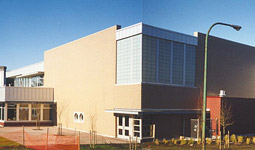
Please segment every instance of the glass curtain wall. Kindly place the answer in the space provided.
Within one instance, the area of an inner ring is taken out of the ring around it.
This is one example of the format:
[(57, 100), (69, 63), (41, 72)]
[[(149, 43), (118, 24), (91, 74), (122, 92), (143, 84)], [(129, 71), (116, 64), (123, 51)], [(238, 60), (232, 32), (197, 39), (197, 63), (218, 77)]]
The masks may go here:
[(20, 78), (15, 78), (14, 81), (14, 86), (17, 87), (36, 87), (43, 86), (43, 76), (33, 76), (35, 77)]
[(157, 83), (177, 85), (186, 86), (195, 86), (195, 65), (196, 47), (192, 45), (151, 36), (145, 35), (137, 35), (123, 39), (117, 41), (117, 84), (125, 84), (145, 82), (150, 83)]
[(144, 35), (142, 37), (142, 82), (155, 83), (171, 84), (175, 85), (188, 86), (195, 86), (195, 62), (196, 50), (195, 46), (173, 41), (158, 38), (150, 36)]
[(120, 40), (117, 41), (117, 84), (136, 83), (142, 82), (141, 81), (141, 51), (142, 47), (141, 43), (142, 39), (142, 34), (134, 36)]

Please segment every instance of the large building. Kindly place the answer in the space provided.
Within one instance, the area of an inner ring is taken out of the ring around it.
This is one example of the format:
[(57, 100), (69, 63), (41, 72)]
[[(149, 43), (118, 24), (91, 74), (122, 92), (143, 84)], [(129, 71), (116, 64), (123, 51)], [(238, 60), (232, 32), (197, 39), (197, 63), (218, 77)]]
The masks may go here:
[[(140, 23), (133, 25), (123, 28), (119, 26), (114, 26), (85, 37), (44, 52), (44, 62), (7, 72), (8, 85), (4, 80), (2, 89), (12, 88), (28, 90), (45, 90), (52, 92), (48, 99), (31, 99), (21, 98), (17, 100), (13, 97), (8, 96), (2, 99), (0, 94), (5, 115), (2, 120), (4, 124), (21, 123), (20, 115), (23, 111), (23, 105), (27, 106), (27, 112), (28, 119), (24, 122), (33, 122), (33, 103), (40, 105), (40, 120), (53, 124), (62, 123), (63, 127), (86, 131), (95, 130), (97, 134), (126, 139), (137, 136), (140, 141), (155, 138), (165, 138), (183, 136), (194, 136), (193, 129), (194, 121), (200, 117), (203, 76), (204, 48), (204, 42), (205, 34), (197, 33), (192, 36)], [(254, 99), (255, 77), (254, 79), (255, 62), (252, 58), (255, 54), (254, 47), (210, 36), (209, 40), (208, 69), (208, 97), (219, 97), (220, 90), (226, 90), (228, 99), (237, 98), (245, 98)], [(44, 121), (46, 107), (51, 110), (49, 119)], [(210, 107), (210, 116), (217, 116), (217, 111)], [(6, 119), (14, 113), (17, 115), (14, 119)], [(9, 110), (10, 103), (15, 112)], [(29, 94), (39, 95), (36, 91)], [(25, 71), (27, 67), (34, 71)], [(8, 95), (19, 95), (14, 92)], [(43, 70), (38, 66), (43, 64)], [(216, 129), (216, 124), (210, 126)], [(39, 96), (47, 97), (43, 93)], [(42, 88), (36, 86), (44, 85)]]
[(54, 117), (56, 104), (54, 102), (54, 88), (47, 88), (43, 87), (44, 65), (43, 61), (35, 64), (27, 66), (17, 69), (6, 72), (6, 67), (0, 67), (0, 75), (1, 79), (0, 90), (0, 125), (4, 126), (35, 125), (38, 123), (41, 125), (54, 125)]

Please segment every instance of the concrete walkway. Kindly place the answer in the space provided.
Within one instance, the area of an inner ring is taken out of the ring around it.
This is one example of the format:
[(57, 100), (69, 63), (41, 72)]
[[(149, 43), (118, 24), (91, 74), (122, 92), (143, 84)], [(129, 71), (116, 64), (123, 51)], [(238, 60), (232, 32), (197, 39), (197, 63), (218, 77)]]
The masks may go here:
[[(73, 139), (77, 139), (78, 135), (79, 132), (74, 130), (64, 129), (62, 129), (63, 136), (57, 136), (57, 127), (51, 127), (41, 127), (40, 130), (37, 130), (36, 127), (24, 127), (25, 134), (26, 138), (25, 143), (28, 138), (29, 137), (33, 138), (30, 140), (34, 140), (37, 139), (42, 142), (44, 141), (42, 140), (46, 141), (47, 133), (47, 129), (49, 129), (48, 135), (52, 137), (52, 136), (59, 137), (73, 137)], [(4, 128), (0, 128), (0, 136), (11, 140), (17, 142), (21, 144), (23, 143), (23, 128), (21, 127), (2, 127)], [(106, 137), (104, 136), (96, 135), (95, 138), (96, 136), (95, 140), (97, 144), (121, 144), (128, 143), (128, 140), (123, 140), (115, 138)], [(90, 144), (90, 134), (85, 132), (80, 132), (80, 144)], [(49, 139), (47, 140), (51, 141), (53, 140)]]

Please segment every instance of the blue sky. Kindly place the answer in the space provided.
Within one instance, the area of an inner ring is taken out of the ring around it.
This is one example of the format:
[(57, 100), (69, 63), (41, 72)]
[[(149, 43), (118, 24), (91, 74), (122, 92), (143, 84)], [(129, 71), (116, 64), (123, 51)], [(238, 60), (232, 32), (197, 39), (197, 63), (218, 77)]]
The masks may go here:
[(188, 34), (192, 34), (196, 31), (206, 33), (211, 24), (219, 21), (229, 23), (241, 25), (243, 27), (241, 31), (237, 32), (230, 28), (217, 26), (211, 32), (211, 34), (223, 38), (250, 45), (255, 46), (255, 38), (252, 36), (255, 35), (255, 9), (254, 11), (255, 1), (251, 0), (239, 1), (241, 0), (149, 0), (0, 0), (0, 65), (8, 66), (8, 69), (13, 69), (41, 61), (43, 61), (43, 52), (52, 48), (77, 39), (117, 24), (123, 27), (140, 22)]

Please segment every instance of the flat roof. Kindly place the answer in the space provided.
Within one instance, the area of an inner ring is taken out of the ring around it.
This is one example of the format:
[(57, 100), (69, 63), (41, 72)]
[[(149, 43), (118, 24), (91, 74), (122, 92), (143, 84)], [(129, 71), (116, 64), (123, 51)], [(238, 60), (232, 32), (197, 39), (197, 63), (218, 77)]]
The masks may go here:
[(33, 64), (29, 65), (19, 68), (12, 70), (8, 70), (6, 73), (6, 77), (9, 78), (11, 78), (26, 77), (40, 75), (44, 74), (44, 62), (43, 61)]
[(105, 110), (105, 112), (109, 112), (119, 114), (131, 114), (135, 115), (144, 114), (189, 114), (198, 113), (202, 110), (198, 109), (131, 109), (119, 108), (115, 108), (113, 109), (109, 109)]

